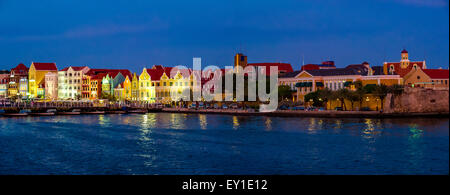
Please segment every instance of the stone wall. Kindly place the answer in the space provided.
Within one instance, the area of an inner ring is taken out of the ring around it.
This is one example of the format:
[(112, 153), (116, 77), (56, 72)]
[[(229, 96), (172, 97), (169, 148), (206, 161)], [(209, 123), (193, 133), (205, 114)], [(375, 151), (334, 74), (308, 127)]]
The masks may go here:
[(384, 111), (386, 113), (429, 113), (433, 112), (448, 113), (449, 111), (449, 90), (438, 90), (419, 88), (405, 88), (403, 94), (397, 96), (390, 94), (388, 94), (385, 100)]

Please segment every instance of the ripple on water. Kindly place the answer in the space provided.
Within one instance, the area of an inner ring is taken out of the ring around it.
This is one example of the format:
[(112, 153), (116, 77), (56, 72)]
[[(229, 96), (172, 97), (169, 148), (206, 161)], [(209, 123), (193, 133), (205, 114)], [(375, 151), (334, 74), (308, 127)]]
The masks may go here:
[(409, 119), (360, 119), (304, 118), (254, 117), (194, 114), (150, 113), (143, 115), (120, 115), (33, 117), (23, 118), (0, 118), (0, 174), (448, 174), (449, 150), (448, 135), (449, 123), (448, 119), (419, 118)]

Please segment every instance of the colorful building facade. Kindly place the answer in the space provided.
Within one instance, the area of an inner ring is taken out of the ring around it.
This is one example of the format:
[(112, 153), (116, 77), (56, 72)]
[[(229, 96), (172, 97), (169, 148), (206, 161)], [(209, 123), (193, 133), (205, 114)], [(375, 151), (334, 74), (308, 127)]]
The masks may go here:
[(405, 81), (405, 85), (409, 86), (410, 87), (418, 87), (436, 89), (449, 89), (449, 70), (447, 69), (412, 69), (409, 73), (404, 76)]
[(20, 96), (25, 99), (29, 94), (28, 87), (29, 89), (28, 82), (28, 75), (29, 69), (22, 63), (11, 69), (8, 87), (8, 97), (13, 98), (11, 97)]
[(49, 72), (45, 74), (45, 99), (50, 100), (57, 100), (58, 98), (58, 73), (53, 72)]
[(8, 87), (10, 76), (10, 72), (8, 71), (0, 71), (0, 99), (3, 99), (8, 97)]
[(333, 91), (345, 88), (353, 90), (356, 89), (350, 84), (356, 81), (362, 81), (363, 86), (371, 84), (381, 85), (382, 84), (390, 86), (395, 84), (402, 85), (404, 80), (398, 75), (374, 75), (375, 72), (366, 61), (361, 64), (356, 64), (350, 65), (345, 68), (323, 69), (306, 69), (290, 73), (280, 77), (278, 84), (281, 85), (286, 85), (296, 92), (293, 99), (295, 101), (305, 101), (304, 96), (309, 93), (322, 89), (327, 88)]
[(48, 72), (52, 72), (57, 74), (58, 71), (55, 63), (43, 63), (33, 62), (30, 67), (29, 70), (28, 74), (29, 78), (28, 77), (29, 87), (29, 93), (31, 98), (41, 98), (45, 97), (45, 76)]
[(83, 77), (90, 69), (89, 67), (85, 66), (78, 67), (76, 66), (70, 66), (58, 71), (58, 99), (64, 100), (67, 99), (75, 99), (82, 98), (83, 84)]

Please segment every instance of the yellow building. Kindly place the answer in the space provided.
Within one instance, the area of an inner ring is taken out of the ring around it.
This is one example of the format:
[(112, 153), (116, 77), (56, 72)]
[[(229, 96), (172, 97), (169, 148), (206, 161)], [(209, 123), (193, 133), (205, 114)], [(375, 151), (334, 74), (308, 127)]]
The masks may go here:
[(113, 93), (115, 98), (119, 101), (123, 101), (126, 100), (125, 97), (124, 89), (123, 87), (123, 83), (120, 84), (116, 86), (118, 87), (114, 88), (114, 89)]
[(129, 76), (126, 76), (125, 80), (122, 85), (123, 89), (123, 95), (122, 95), (124, 100), (126, 100), (130, 101), (132, 96), (132, 85), (131, 85), (132, 83)]
[[(403, 84), (403, 79), (398, 75), (382, 75), (382, 67), (377, 67), (378, 71), (376, 71), (369, 67), (367, 63), (364, 63), (359, 65), (350, 65), (345, 68), (323, 69), (306, 70), (296, 71), (287, 74), (279, 78), (278, 84), (290, 86), (292, 90), (295, 90), (294, 101), (305, 101), (304, 98), (306, 94), (325, 88), (335, 91), (341, 89), (346, 88), (350, 90), (356, 90), (355, 86), (352, 83), (360, 80), (363, 86), (372, 84), (375, 85), (379, 85), (383, 84), (389, 86), (396, 84), (401, 85)], [(368, 94), (360, 106), (357, 102), (353, 107), (368, 107), (373, 110), (377, 109), (377, 105), (381, 104), (379, 99)], [(341, 105), (339, 100), (332, 100), (328, 103), (328, 107), (332, 109)], [(346, 105), (351, 105), (347, 100), (346, 101)]]
[(449, 70), (447, 69), (412, 69), (409, 73), (404, 76), (405, 84), (410, 87), (418, 87), (434, 89), (449, 89)]
[(151, 102), (155, 102), (155, 86), (152, 85), (152, 79), (148, 71), (147, 72), (147, 68), (144, 68), (142, 72), (139, 77), (139, 99), (140, 101)]
[(140, 100), (139, 99), (139, 77), (135, 74), (137, 73), (133, 73), (133, 77), (131, 83), (131, 100), (136, 101)]
[[(165, 103), (169, 103), (172, 101), (177, 101), (183, 98), (183, 94), (184, 93), (186, 94), (192, 90), (193, 82), (193, 75), (191, 74), (191, 70), (187, 69), (180, 69), (176, 67), (164, 67), (161, 65), (154, 65), (151, 69), (147, 69), (147, 71), (151, 77), (152, 81), (152, 84), (155, 88), (155, 96), (157, 102)], [(183, 99), (188, 99), (186, 97)]]
[(58, 71), (55, 63), (41, 63), (33, 62), (30, 67), (29, 70), (29, 89), (30, 97), (33, 98), (41, 97), (41, 98), (45, 96), (45, 76), (48, 72), (52, 72), (56, 74), (58, 73)]

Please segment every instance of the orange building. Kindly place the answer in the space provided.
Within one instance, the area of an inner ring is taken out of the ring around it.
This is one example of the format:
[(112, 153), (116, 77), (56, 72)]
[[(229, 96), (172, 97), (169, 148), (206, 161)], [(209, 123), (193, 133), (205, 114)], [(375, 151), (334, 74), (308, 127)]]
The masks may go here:
[(449, 87), (449, 70), (447, 69), (414, 69), (409, 72), (409, 73), (405, 75), (404, 79), (405, 81), (405, 85), (412, 87), (432, 88), (433, 89), (448, 89)]
[(418, 69), (418, 68), (422, 69), (426, 69), (426, 62), (424, 61), (410, 61), (408, 52), (404, 49), (401, 53), (401, 58), (400, 62), (384, 62), (383, 67), (383, 71), (385, 75), (400, 75), (402, 78), (407, 74), (413, 69)]

